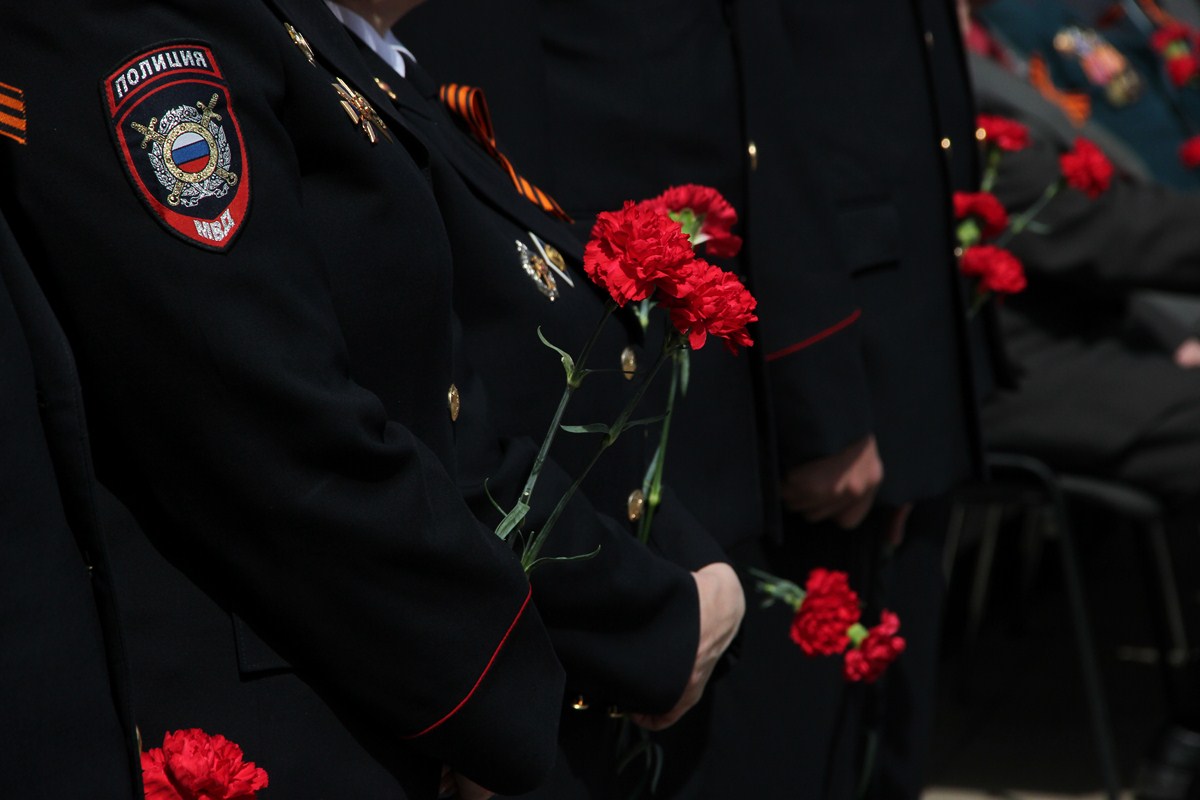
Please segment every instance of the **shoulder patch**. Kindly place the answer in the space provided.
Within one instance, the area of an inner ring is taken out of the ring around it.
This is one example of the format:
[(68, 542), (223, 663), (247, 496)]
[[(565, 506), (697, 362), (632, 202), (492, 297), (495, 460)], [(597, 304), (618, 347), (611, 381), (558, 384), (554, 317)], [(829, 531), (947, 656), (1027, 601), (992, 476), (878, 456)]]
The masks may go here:
[(242, 135), (227, 86), (209, 44), (192, 41), (173, 41), (156, 45), (124, 60), (102, 83), (101, 90), (116, 149), (135, 191), (152, 214), (171, 232), (196, 245), (215, 251), (228, 250), (244, 225), (250, 201), (250, 171)]
[(26, 116), (24, 95), (21, 89), (0, 82), (0, 136), (4, 136), (14, 140), (20, 144), (26, 144)]

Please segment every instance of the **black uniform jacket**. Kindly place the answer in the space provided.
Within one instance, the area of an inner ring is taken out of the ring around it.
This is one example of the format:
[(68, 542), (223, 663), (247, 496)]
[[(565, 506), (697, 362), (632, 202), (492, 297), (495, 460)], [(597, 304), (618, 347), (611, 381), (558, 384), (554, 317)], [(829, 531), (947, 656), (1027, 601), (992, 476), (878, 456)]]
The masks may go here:
[[(890, 503), (937, 495), (968, 475), (979, 454), (975, 395), (990, 382), (985, 369), (974, 370), (968, 342), (981, 331), (968, 332), (953, 250), (951, 192), (977, 186), (977, 153), (973, 133), (973, 106), (953, 5), (945, 0), (855, 0), (836, 4), (777, 3), (795, 62), (789, 71), (796, 94), (797, 128), (820, 154), (818, 174), (834, 202), (837, 263), (850, 305), (861, 310), (861, 320), (800, 353), (797, 369), (823, 349), (829, 371), (839, 362), (866, 381), (869, 400), (867, 428), (876, 434), (886, 475), (879, 498)], [(821, 304), (826, 295), (799, 285), (789, 296), (797, 300), (792, 314), (818, 320), (810, 304)], [(747, 28), (756, 35), (768, 35), (771, 27), (764, 16)], [(861, 408), (852, 403), (821, 403), (829, 411)], [(818, 72), (837, 76), (829, 79), (807, 79)], [(750, 0), (743, 5), (748, 12), (760, 5)]]
[(110, 625), (114, 610), (107, 553), (93, 535), (102, 492), (91, 476), (78, 382), (66, 342), (4, 220), (0, 217), (0, 379), (6, 401), (0, 414), (0, 439), (5, 443), (0, 465), (0, 659), (0, 707), (4, 707), (4, 726), (0, 738), (6, 768), (0, 772), (0, 796), (39, 799), (75, 798), (82, 793), (113, 799), (142, 797), (134, 778), (138, 771), (122, 651)]
[[(501, 5), (471, 0), (441, 0), (417, 8), (401, 21), (398, 34), (438, 79), (483, 87), (489, 99), (500, 147), (528, 178), (562, 202), (584, 236), (598, 213), (619, 208), (626, 199), (639, 200), (656, 195), (672, 184), (704, 183), (718, 188), (740, 212), (744, 212), (739, 121), (736, 114), (709, 114), (736, 94), (737, 74), (732, 68), (732, 44), (718, 4), (702, 2), (668, 13), (661, 4), (557, 3), (514, 2)], [(690, 388), (677, 405), (664, 480), (725, 547), (761, 535), (770, 522), (764, 495), (774, 487), (773, 443), (767, 433), (769, 410), (755, 387), (762, 385), (762, 342), (734, 358), (714, 343), (692, 354)], [(652, 42), (641, 40), (637, 24), (626, 24), (626, 15), (652, 15), (662, 27)], [(542, 26), (561, 34), (560, 47), (543, 49)], [(604, 69), (605, 80), (595, 80), (593, 70)], [(592, 38), (605, 43), (602, 50), (591, 45)], [(653, 67), (641, 66), (653, 56)]]
[[(494, 525), (500, 519), (487, 494), (508, 508), (516, 498), (566, 383), (559, 355), (537, 342), (538, 329), (549, 341), (577, 356), (605, 314), (605, 297), (580, 269), (582, 247), (569, 227), (518, 194), (509, 175), (453, 119), (437, 98), (437, 86), (418, 64), (408, 64), (408, 79), (401, 79), (368, 49), (363, 53), (394, 94), (396, 109), (429, 147), (432, 181), (450, 236), (455, 263), (455, 309), (462, 324), (464, 349), (479, 379), (463, 393), (468, 405), (486, 394), (488, 420), (510, 438), (500, 446), (474, 413), (458, 427), (459, 479), (480, 516)], [(629, 710), (667, 710), (679, 698), (695, 659), (699, 623), (694, 584), (687, 571), (723, 559), (721, 550), (674, 496), (668, 492), (652, 529), (655, 547), (681, 567), (635, 542), (633, 525), (627, 519), (630, 495), (639, 490), (658, 434), (657, 426), (630, 430), (602, 458), (558, 525), (544, 553), (565, 556), (601, 550), (589, 561), (548, 565), (533, 575), (534, 595), (568, 673), (568, 699), (583, 695), (599, 709), (614, 704)], [(643, 346), (641, 328), (629, 310), (619, 311), (605, 323), (588, 364), (595, 371), (574, 395), (563, 423), (612, 422), (641, 382), (624, 378), (623, 367), (650, 370), (658, 342)], [(551, 457), (572, 476), (580, 474), (599, 446), (599, 437), (560, 433)], [(565, 256), (565, 274), (554, 274), (555, 299), (524, 269), (520, 248), (535, 255), (540, 241)], [(526, 530), (534, 532), (567, 487), (566, 475), (553, 466), (540, 478)], [(635, 418), (660, 414), (667, 374), (661, 374)]]
[[(345, 57), (313, 59), (283, 23), (332, 18), (320, 3), (295, 4), (290, 21), (263, 4), (162, 2), (6, 10), (0, 71), (28, 108), (24, 143), (0, 138), (4, 208), (72, 341), (89, 410), (97, 475), (131, 508), (147, 537), (122, 524), (110, 545), (133, 673), (134, 706), (148, 747), (167, 730), (196, 726), (228, 736), (271, 775), (272, 791), (282, 797), (430, 797), (443, 762), (500, 791), (520, 791), (542, 779), (552, 761), (563, 678), (519, 565), (507, 547), (473, 517), (454, 480), (454, 425), (447, 398), (454, 376), (451, 249), (427, 176), (429, 161), (343, 36)], [(387, 121), (387, 138), (363, 98)]]

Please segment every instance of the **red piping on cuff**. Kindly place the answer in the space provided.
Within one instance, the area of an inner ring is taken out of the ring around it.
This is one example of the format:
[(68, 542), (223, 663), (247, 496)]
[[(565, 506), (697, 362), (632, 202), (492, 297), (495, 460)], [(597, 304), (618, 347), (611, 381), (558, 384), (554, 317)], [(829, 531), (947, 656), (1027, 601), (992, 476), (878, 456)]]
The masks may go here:
[(815, 334), (806, 339), (768, 354), (764, 359), (768, 362), (790, 355), (806, 348), (842, 330), (857, 321), (862, 315), (861, 309), (855, 309), (849, 316), (826, 329)]
[(530, 587), (524, 602), (503, 637), (498, 644), (489, 661), (471, 689), (463, 699), (449, 712), (443, 717), (418, 733), (402, 737), (406, 740), (416, 739), (429, 733), (446, 722), (466, 705), (476, 692), (493, 665), (531, 600), (532, 588)]

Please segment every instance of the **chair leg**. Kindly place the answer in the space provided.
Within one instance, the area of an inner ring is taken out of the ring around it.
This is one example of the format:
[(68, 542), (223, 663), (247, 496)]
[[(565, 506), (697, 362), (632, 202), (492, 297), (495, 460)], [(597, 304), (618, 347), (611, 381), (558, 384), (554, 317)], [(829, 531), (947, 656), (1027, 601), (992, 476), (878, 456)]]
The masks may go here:
[(943, 576), (945, 584), (949, 586), (954, 570), (954, 565), (962, 535), (967, 519), (967, 504), (963, 502), (956, 502), (951, 509), (950, 517), (947, 527), (947, 534), (945, 548), (943, 552)]
[(985, 610), (991, 574), (1004, 510), (1002, 505), (989, 505), (986, 510), (969, 601), (967, 627), (965, 637), (965, 643), (968, 650), (972, 649), (978, 639)]
[(1169, 666), (1176, 667), (1181, 666), (1188, 661), (1190, 653), (1177, 581), (1171, 558), (1164, 523), (1160, 520), (1156, 520), (1147, 528), (1148, 542), (1151, 547), (1160, 588), (1164, 614), (1166, 619), (1170, 638), (1171, 652), (1167, 654)]
[(1053, 488), (1056, 531), (1061, 553), (1061, 558), (1085, 692), (1091, 720), (1093, 737), (1099, 759), (1105, 790), (1110, 800), (1118, 800), (1120, 786), (1118, 776), (1111, 723), (1102, 684), (1084, 596), (1077, 554), (1065, 505), (1060, 492)]
[(1036, 504), (1030, 506), (1025, 512), (1022, 529), (1021, 552), (1020, 592), (1017, 602), (1017, 623), (1020, 629), (1025, 629), (1028, 623), (1029, 611), (1033, 589), (1041, 564), (1044, 546), (1046, 524), (1045, 520), (1048, 510), (1044, 505)]

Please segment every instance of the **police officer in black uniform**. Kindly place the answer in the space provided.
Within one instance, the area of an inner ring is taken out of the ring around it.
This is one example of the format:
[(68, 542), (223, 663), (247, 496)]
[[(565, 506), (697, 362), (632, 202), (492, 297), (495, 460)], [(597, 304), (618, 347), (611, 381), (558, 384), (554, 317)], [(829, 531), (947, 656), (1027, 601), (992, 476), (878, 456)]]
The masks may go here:
[[(466, 192), (464, 184), (455, 189), (465, 204), (457, 206), (447, 188), (448, 162), (408, 135), (406, 119), (392, 105), (399, 97), (373, 72), (366, 70), (359, 54), (328, 12), (317, 4), (281, 3), (271, 5), (276, 24), (287, 40), (280, 40), (279, 56), (289, 70), (284, 84), (294, 88), (301, 102), (284, 104), (283, 118), (256, 106), (251, 118), (279, 133), (280, 126), (301, 140), (310, 135), (314, 143), (335, 136), (332, 161), (295, 143), (304, 157), (301, 162), (314, 166), (309, 178), (318, 182), (305, 193), (307, 209), (325, 212), (316, 219), (332, 222), (339, 213), (353, 213), (346, 205), (356, 205), (356, 223), (366, 227), (343, 242), (336, 236), (305, 252), (306, 259), (329, 265), (335, 276), (348, 269), (346, 285), (334, 280), (332, 293), (347, 305), (332, 309), (339, 326), (349, 326), (358, 332), (359, 357), (333, 359), (348, 368), (356, 384), (365, 382), (401, 401), (427, 407), (408, 427), (444, 445), (447, 422), (453, 425), (465, 477), (477, 461), (484, 477), (522, 476), (528, 466), (529, 446), (512, 443), (492, 462), (464, 441), (495, 442), (482, 419), (485, 400), (465, 366), (455, 366), (451, 389), (446, 395), (419, 388), (413, 376), (426, 376), (432, 368), (429, 361), (409, 369), (384, 357), (385, 345), (404, 340), (389, 327), (399, 320), (360, 314), (359, 304), (367, 298), (358, 292), (370, 292), (372, 300), (363, 307), (382, 310), (380, 290), (392, 285), (396, 264), (389, 265), (386, 279), (375, 261), (385, 249), (369, 245), (387, 230), (417, 230), (422, 236), (406, 236), (393, 258), (402, 265), (419, 253), (421, 243), (437, 261), (447, 256), (443, 225), (453, 230), (455, 216), (447, 212), (445, 221), (419, 223), (429, 203), (404, 154), (398, 160), (387, 147), (404, 148), (429, 167), (442, 208), (461, 208), (466, 229), (496, 225), (479, 211), (478, 184)], [(148, 640), (137, 638), (134, 643), (135, 687), (142, 727), (156, 733), (178, 726), (197, 724), (198, 717), (243, 744), (249, 756), (272, 772), (273, 787), (305, 784), (306, 791), (322, 791), (339, 779), (373, 796), (392, 796), (398, 789), (390, 777), (367, 757), (360, 744), (398, 778), (410, 796), (424, 796), (433, 763), (423, 762), (409, 746), (390, 747), (397, 734), (383, 729), (389, 714), (413, 712), (398, 700), (388, 708), (375, 707), (368, 686), (343, 684), (355, 678), (354, 663), (314, 669), (306, 648), (288, 640), (288, 617), (297, 610), (275, 607), (280, 599), (259, 597), (232, 604), (235, 653), (213, 652), (204, 665), (189, 663), (200, 656), (195, 650), (152, 648)], [(721, 597), (718, 588), (725, 581), (700, 568), (711, 562), (699, 547), (679, 559), (699, 572), (695, 577), (633, 548), (625, 530), (619, 538), (583, 504), (576, 504), (570, 517), (563, 521), (563, 538), (557, 546), (570, 553), (607, 535), (598, 561), (572, 568), (556, 579), (554, 570), (547, 570), (547, 580), (535, 580), (537, 602), (574, 593), (584, 599), (573, 603), (546, 601), (554, 606), (555, 642), (568, 665), (584, 665), (572, 671), (581, 688), (597, 690), (596, 701), (611, 700), (633, 710), (666, 713), (666, 721), (684, 710), (703, 686), (712, 662), (736, 627), (736, 620), (713, 613), (714, 599)], [(244, 225), (249, 236), (253, 223), (247, 223), (246, 173), (252, 170), (253, 144), (242, 137), (243, 118), (234, 117), (236, 102), (224, 94), (227, 110), (223, 115), (211, 99), (197, 107), (198, 123), (166, 94), (168, 116), (130, 128), (139, 135), (135, 140), (121, 139), (124, 129), (114, 124), (114, 142), (127, 167), (129, 182), (146, 204), (146, 212), (182, 240), (228, 256), (219, 263), (241, 263), (236, 255), (245, 245), (237, 240)], [(504, 656), (522, 644), (525, 614), (532, 614), (532, 606), (525, 605), (518, 622), (513, 622), (486, 667), (454, 710), (415, 735), (419, 748), (426, 736), (439, 739), (423, 749), (437, 756), (446, 751), (445, 762), (488, 786), (511, 791), (530, 778), (543, 752), (534, 745), (544, 742), (546, 715), (538, 715), (545, 689), (555, 685), (530, 673), (518, 681), (505, 672)], [(191, 580), (186, 580), (138, 540), (120, 542), (138, 568), (129, 568), (124, 590), (135, 599), (134, 624), (141, 629), (162, 629), (178, 623), (178, 609), (187, 608), (190, 619), (209, 623), (199, 639), (209, 645), (225, 643), (217, 629), (226, 611), (213, 604), (244, 590), (231, 580), (205, 585), (206, 576), (192, 557), (180, 559)], [(132, 94), (131, 103), (158, 101), (175, 85), (155, 78), (160, 72), (177, 77), (204, 70), (199, 79), (205, 85), (222, 88), (224, 73), (212, 64), (221, 62), (211, 49), (170, 49), (150, 49), (127, 62), (129, 69), (110, 73), (104, 98), (110, 114), (133, 114), (118, 101)], [(423, 620), (417, 621), (426, 634), (441, 618), (461, 627), (457, 635), (471, 646), (488, 613), (462, 630), (463, 617), (431, 600), (421, 603)], [(516, 756), (504, 749), (473, 747), (471, 737), (486, 730), (500, 731), (516, 727), (513, 745), (523, 751)], [(340, 770), (322, 774), (293, 755), (320, 749), (339, 753)], [(195, 690), (163, 702), (164, 677), (173, 672), (189, 674), (197, 683)], [(309, 101), (323, 112), (327, 104), (338, 113), (314, 120), (305, 117), (294, 131), (287, 126), (293, 104), (306, 108)], [(597, 608), (583, 601), (614, 583), (633, 581), (625, 590)], [(336, 183), (341, 195), (323, 183), (323, 168), (365, 181), (365, 187)], [(235, 657), (243, 679), (235, 692), (220, 676), (222, 662)], [(629, 656), (651, 651), (666, 660), (669, 668), (657, 672), (645, 669), (644, 663)], [(295, 214), (296, 187), (285, 182), (278, 187), (268, 182), (268, 197), (273, 189)], [(427, 290), (404, 296), (421, 306), (431, 316), (430, 304), (438, 295)], [(586, 645), (600, 619), (599, 629), (609, 637), (604, 648)], [(272, 718), (285, 717), (291, 723), (284, 729), (262, 726), (263, 710)], [(677, 527), (664, 520), (664, 536), (695, 527), (685, 516)], [(463, 598), (462, 603), (494, 611), (477, 596), (482, 587), (473, 586), (474, 597)], [(525, 202), (514, 195), (501, 201), (518, 207), (517, 218), (527, 220), (529, 211), (518, 204)], [(303, 619), (319, 623), (329, 612), (309, 606)], [(716, 616), (722, 620), (719, 633), (705, 633), (704, 620)], [(148, 139), (149, 165), (135, 160), (142, 139)], [(148, 498), (145, 518), (158, 523), (154, 498)], [(50, 281), (65, 259), (47, 258)], [(275, 209), (265, 212), (268, 225), (275, 225), (284, 214)], [(259, 69), (254, 73), (268, 86), (278, 75)], [(433, 280), (433, 289), (440, 287), (439, 268), (416, 281)], [(490, 534), (473, 549), (496, 550)], [(11, 161), (18, 172), (26, 167), (23, 150)], [(614, 556), (625, 570), (611, 578), (609, 568)], [(566, 485), (563, 477), (542, 479), (550, 487)], [(412, 691), (429, 696), (431, 688), (418, 682)], [(345, 724), (345, 729), (329, 716), (326, 701)], [(449, 591), (452, 596), (463, 593), (463, 587), (438, 587), (438, 591)], [(252, 711), (243, 707), (247, 697), (254, 697), (258, 707)], [(406, 526), (416, 536), (421, 524), (406, 519)], [(22, 198), (21, 207), (37, 208), (36, 199)], [(491, 488), (501, 495), (507, 485), (500, 479)], [(197, 22), (181, 11), (184, 29)], [(427, 406), (434, 399), (439, 410), (430, 417)], [(389, 188), (380, 192), (378, 184), (390, 175)], [(278, 287), (267, 281), (276, 290), (288, 289), (294, 281), (285, 281)], [(209, 182), (215, 175), (226, 189), (213, 196), (221, 187)], [(199, 127), (178, 130), (181, 119)], [(443, 494), (435, 497), (453, 508), (453, 500)], [(546, 223), (540, 220), (529, 226), (545, 232)], [(464, 780), (461, 786), (464, 794), (476, 790)], [(190, 217), (177, 209), (199, 207)], [(242, 383), (231, 374), (224, 377), (236, 386)], [(337, 652), (357, 652), (343, 643)], [(482, 700), (493, 704), (473, 713)], [(449, 256), (460, 262), (466, 258), (455, 251)], [(445, 685), (452, 683), (453, 673), (442, 676)], [(209, 591), (201, 592), (191, 581), (198, 581)], [(296, 266), (307, 260), (294, 252)], [(253, 558), (253, 554), (237, 553), (238, 559)], [(335, 634), (354, 637), (354, 629)], [(624, 615), (604, 616), (615, 608)], [(453, 576), (456, 568), (449, 564), (445, 572)], [(450, 651), (463, 655), (461, 643)], [(630, 609), (653, 609), (635, 615)], [(388, 644), (371, 642), (387, 652)], [(361, 598), (381, 599), (377, 592)], [(135, 94), (134, 89), (144, 81), (146, 86)], [(171, 166), (187, 175), (178, 178)], [(236, 270), (230, 270), (230, 279), (237, 281)], [(531, 318), (528, 326), (531, 333), (536, 325)], [(375, 458), (360, 467), (368, 470)], [(26, 24), (42, 24), (35, 17)], [(266, 169), (268, 175), (277, 176), (276, 170)], [(464, 728), (450, 731), (460, 721)], [(189, 207), (183, 198), (197, 201)], [(156, 236), (168, 232), (154, 228)], [(367, 707), (354, 708), (355, 700)], [(397, 379), (410, 383), (406, 389)], [(76, 296), (68, 289), (63, 296)], [(348, 688), (354, 696), (343, 696)], [(541, 588), (557, 585), (559, 590)]]

